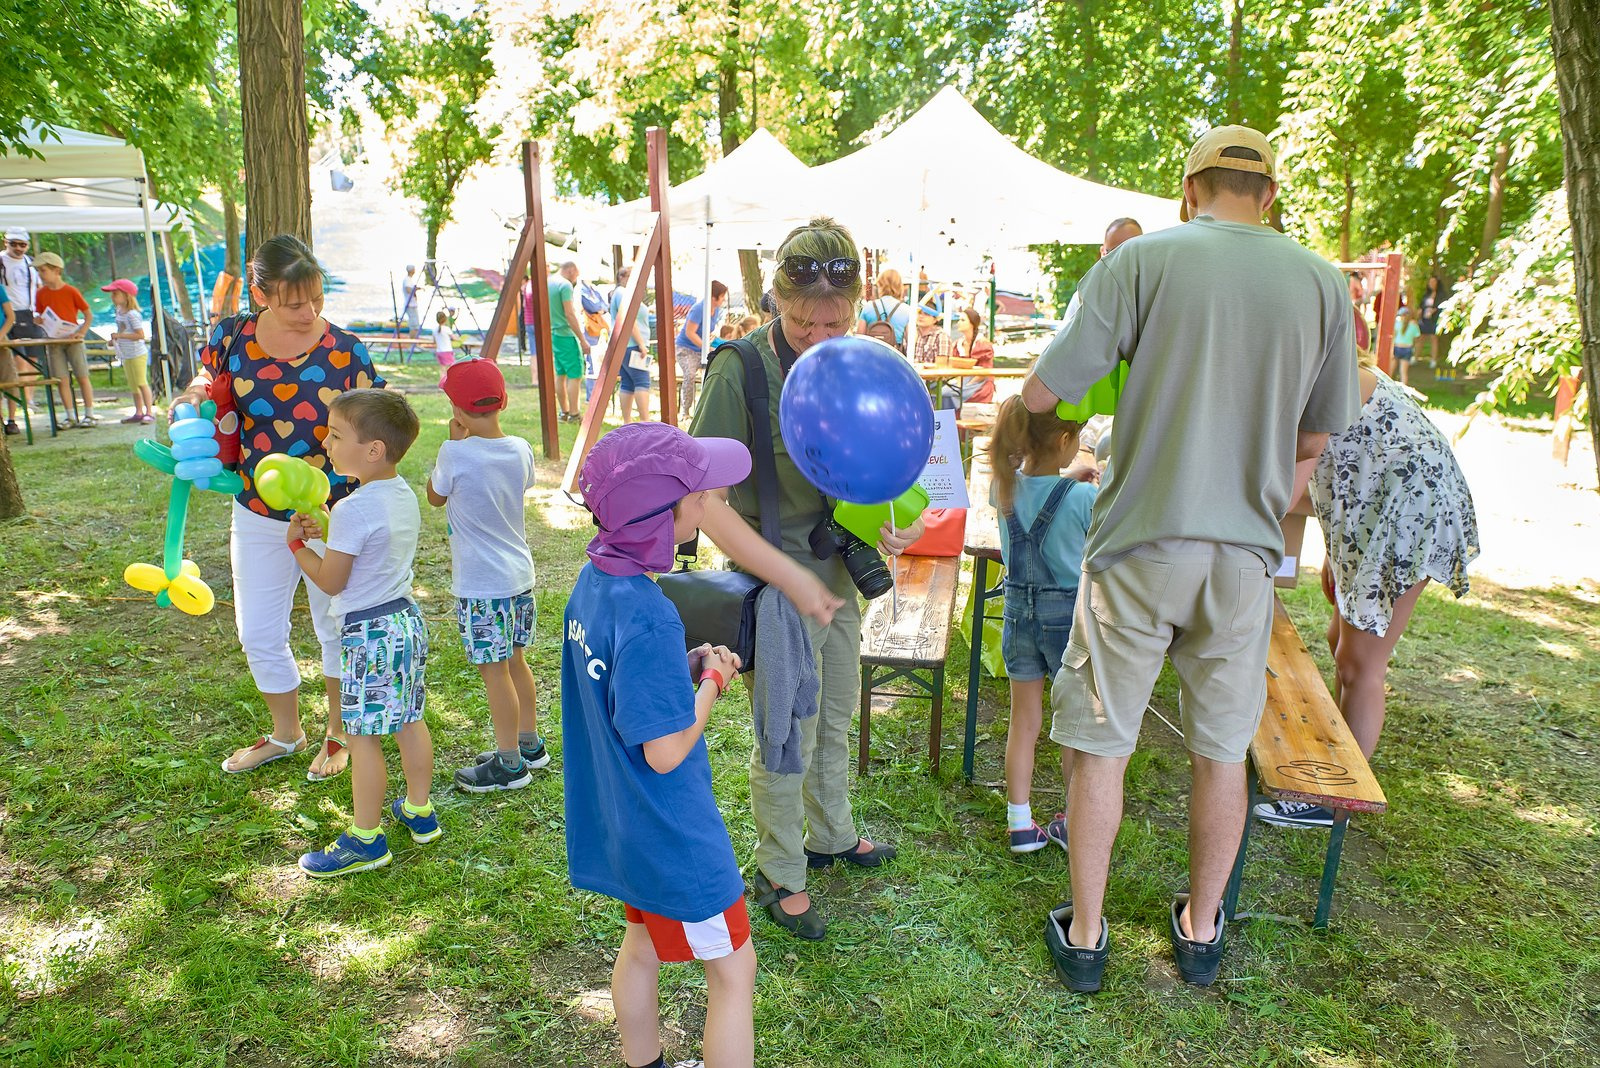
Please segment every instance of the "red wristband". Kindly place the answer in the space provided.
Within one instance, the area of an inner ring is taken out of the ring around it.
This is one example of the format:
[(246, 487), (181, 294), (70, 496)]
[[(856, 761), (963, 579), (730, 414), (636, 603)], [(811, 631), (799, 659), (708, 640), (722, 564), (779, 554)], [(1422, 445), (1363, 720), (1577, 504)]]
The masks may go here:
[(705, 668), (698, 681), (702, 683), (708, 680), (713, 681), (717, 688), (719, 698), (726, 689), (726, 683), (718, 672), (710, 668)]
[(288, 546), (293, 554), (307, 547), (305, 541), (301, 539), (295, 539), (288, 542)]

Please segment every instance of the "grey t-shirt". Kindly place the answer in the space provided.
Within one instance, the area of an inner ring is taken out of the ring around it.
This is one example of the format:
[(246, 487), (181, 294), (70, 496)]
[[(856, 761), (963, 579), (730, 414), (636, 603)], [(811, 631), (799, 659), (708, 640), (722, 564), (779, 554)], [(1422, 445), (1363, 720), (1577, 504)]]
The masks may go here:
[(1189, 223), (1128, 242), (1091, 268), (1080, 285), (1076, 311), (1048, 346), (1034, 369), (1041, 382), (1066, 401), (1078, 401), (1123, 358), (1130, 362), (1129, 377), (1115, 414), (1115, 457), (1096, 501), (1084, 559), (1085, 570), (1101, 570), (1141, 544), (1172, 537), (1228, 543), (1255, 549), (1275, 571), (1284, 553), (1279, 519), (1289, 507), (1298, 431), (1337, 433), (1358, 418), (1360, 405), (1346, 282), (1334, 267), (1275, 229), (1199, 217)]

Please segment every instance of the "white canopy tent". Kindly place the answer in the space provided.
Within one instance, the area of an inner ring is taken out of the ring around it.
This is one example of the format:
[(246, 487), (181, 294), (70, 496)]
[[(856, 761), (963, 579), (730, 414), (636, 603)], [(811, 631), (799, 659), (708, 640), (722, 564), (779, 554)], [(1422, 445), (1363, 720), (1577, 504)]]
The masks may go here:
[[(59, 126), (49, 130), (29, 123), (22, 143), (27, 152), (8, 149), (0, 155), (0, 210), (5, 210), (7, 223), (45, 232), (143, 232), (155, 305), (152, 310), (158, 345), (166, 352), (166, 336), (161, 308), (153, 234), (185, 222), (180, 211), (162, 206), (160, 226), (141, 150), (120, 139)], [(88, 225), (91, 217), (101, 224), (117, 221), (120, 225)], [(80, 226), (69, 223), (75, 213), (80, 213)], [(172, 382), (165, 382), (169, 399), (172, 394)]]
[(1108, 223), (1119, 217), (1135, 217), (1147, 233), (1179, 224), (1178, 201), (1106, 186), (1067, 174), (1027, 153), (993, 127), (953, 87), (946, 87), (921, 109), (880, 140), (838, 160), (811, 169), (810, 181), (824, 192), (825, 202), (848, 216), (861, 243), (880, 247), (963, 246), (983, 254), (1045, 243), (1100, 244)]
[[(821, 203), (812, 184), (810, 169), (763, 127), (758, 129), (746, 141), (694, 178), (670, 188), (668, 196), (671, 241), (674, 248), (698, 244), (703, 250), (703, 299), (709, 302), (712, 282), (712, 259), (715, 252), (731, 253), (743, 249), (775, 249), (789, 231), (811, 218)], [(652, 214), (648, 197), (603, 210), (597, 221), (600, 233), (614, 238), (641, 234)], [(711, 330), (702, 330), (702, 355), (709, 351)]]

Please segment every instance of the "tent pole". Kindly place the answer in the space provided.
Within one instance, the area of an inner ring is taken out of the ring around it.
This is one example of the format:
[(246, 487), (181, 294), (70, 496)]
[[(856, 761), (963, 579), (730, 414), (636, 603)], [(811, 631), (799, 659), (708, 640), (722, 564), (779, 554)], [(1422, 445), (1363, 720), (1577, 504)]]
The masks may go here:
[(991, 259), (989, 274), (988, 340), (992, 343), (995, 337), (995, 320), (997, 309), (997, 288), (995, 263)]
[[(711, 198), (709, 193), (706, 198), (705, 211), (706, 215), (704, 249), (705, 257), (703, 275), (703, 320), (701, 324), (701, 364), (703, 368), (708, 362), (711, 343), (710, 332), (711, 327), (712, 281), (711, 255), (712, 251), (712, 209)], [(680, 413), (680, 418), (688, 419), (693, 413)]]
[(135, 180), (139, 187), (139, 198), (143, 214), (145, 247), (151, 283), (152, 301), (152, 317), (155, 323), (155, 334), (162, 355), (162, 371), (169, 411), (172, 403), (173, 387), (161, 299), (153, 234), (153, 227), (150, 209), (149, 184), (147, 174)]

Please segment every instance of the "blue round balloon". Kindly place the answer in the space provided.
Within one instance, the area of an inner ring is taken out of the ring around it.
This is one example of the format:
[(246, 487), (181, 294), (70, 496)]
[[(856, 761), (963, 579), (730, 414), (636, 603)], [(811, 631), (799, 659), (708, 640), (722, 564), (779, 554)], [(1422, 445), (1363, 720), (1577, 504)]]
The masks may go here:
[(852, 503), (873, 504), (894, 500), (912, 486), (925, 469), (933, 444), (934, 416), (927, 388), (904, 357), (880, 341), (852, 334), (827, 340), (812, 347), (795, 363), (783, 385), (780, 400), (780, 429), (789, 454), (805, 477), (827, 495)]

